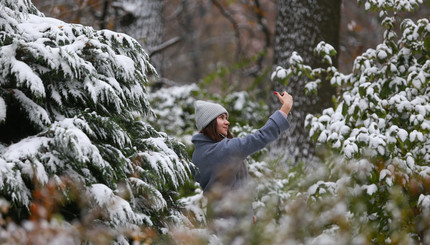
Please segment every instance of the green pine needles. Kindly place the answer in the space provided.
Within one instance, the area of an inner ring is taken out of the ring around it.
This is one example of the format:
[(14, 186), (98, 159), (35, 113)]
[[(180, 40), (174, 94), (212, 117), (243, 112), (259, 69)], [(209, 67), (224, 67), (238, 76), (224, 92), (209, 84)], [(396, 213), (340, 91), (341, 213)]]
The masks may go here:
[[(86, 26), (65, 23), (56, 19), (44, 17), (28, 0), (0, 0), (0, 188), (0, 194), (12, 204), (14, 217), (28, 217), (36, 188), (54, 182), (65, 198), (61, 212), (69, 214), (67, 208), (76, 204), (78, 212), (68, 216), (79, 218), (83, 211), (101, 210), (97, 219), (109, 226), (131, 228), (143, 225), (153, 226), (157, 229), (163, 228), (179, 208), (177, 190), (189, 177), (189, 160), (182, 144), (155, 129), (141, 120), (152, 113), (146, 94), (147, 75), (155, 72), (148, 60), (148, 56), (135, 39), (126, 35), (104, 30), (98, 31)], [(81, 186), (82, 192), (77, 196), (72, 194), (70, 183)], [(90, 201), (85, 203), (76, 201), (86, 197)]]

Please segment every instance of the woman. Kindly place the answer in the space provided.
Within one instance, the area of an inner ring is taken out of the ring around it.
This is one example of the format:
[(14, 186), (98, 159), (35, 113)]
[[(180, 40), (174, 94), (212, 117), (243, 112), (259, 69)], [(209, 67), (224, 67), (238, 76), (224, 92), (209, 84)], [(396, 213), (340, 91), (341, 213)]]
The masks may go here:
[(292, 96), (285, 91), (281, 94), (274, 92), (282, 104), (281, 109), (273, 113), (264, 126), (254, 133), (242, 138), (233, 138), (229, 130), (228, 113), (226, 109), (218, 104), (202, 101), (195, 101), (196, 126), (200, 132), (192, 137), (192, 142), (195, 146), (195, 150), (192, 157), (192, 161), (197, 168), (194, 172), (194, 176), (196, 180), (202, 188), (207, 197), (209, 193), (221, 194), (227, 191), (239, 189), (245, 185), (248, 177), (248, 171), (246, 166), (243, 161), (246, 157), (260, 150), (270, 143), (277, 139), (280, 134), (290, 127), (287, 116), (291, 109), (293, 102)]

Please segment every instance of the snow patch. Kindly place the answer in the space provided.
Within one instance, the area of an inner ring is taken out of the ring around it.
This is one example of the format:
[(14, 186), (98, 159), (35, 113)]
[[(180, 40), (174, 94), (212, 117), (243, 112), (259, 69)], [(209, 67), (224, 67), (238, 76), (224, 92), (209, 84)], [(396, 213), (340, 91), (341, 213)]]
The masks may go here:
[(49, 143), (50, 139), (45, 137), (27, 137), (22, 140), (3, 149), (0, 152), (6, 161), (10, 161), (12, 162), (16, 160), (17, 159), (23, 159), (28, 157), (31, 158), (37, 154), (42, 146), (47, 146)]
[(0, 98), (0, 123), (6, 120), (6, 116), (7, 110), (6, 104), (3, 98), (1, 96)]

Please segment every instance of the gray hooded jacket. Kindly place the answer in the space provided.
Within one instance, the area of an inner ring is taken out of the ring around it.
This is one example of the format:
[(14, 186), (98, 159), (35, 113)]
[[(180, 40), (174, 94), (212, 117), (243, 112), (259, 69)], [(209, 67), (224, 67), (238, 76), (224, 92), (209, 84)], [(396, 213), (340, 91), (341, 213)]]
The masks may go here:
[(267, 145), (277, 139), (281, 133), (290, 127), (288, 120), (283, 116), (281, 112), (276, 111), (269, 119), (264, 126), (257, 131), (242, 138), (224, 139), (219, 142), (214, 141), (201, 133), (197, 134), (192, 137), (192, 142), (195, 146), (195, 150), (192, 157), (192, 161), (196, 167), (193, 172), (195, 180), (199, 182), (205, 194), (217, 185), (228, 190), (237, 189), (243, 185), (248, 177), (248, 172), (247, 167), (243, 161), (246, 157), (262, 149)]

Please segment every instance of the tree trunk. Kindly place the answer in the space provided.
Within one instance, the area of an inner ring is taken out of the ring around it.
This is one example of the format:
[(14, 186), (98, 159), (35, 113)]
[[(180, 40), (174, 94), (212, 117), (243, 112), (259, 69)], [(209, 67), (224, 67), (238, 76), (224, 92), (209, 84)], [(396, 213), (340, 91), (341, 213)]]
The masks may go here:
[[(313, 54), (313, 50), (319, 42), (324, 41), (330, 44), (339, 52), (339, 40), (340, 20), (341, 0), (328, 0), (324, 1), (312, 0), (278, 0), (274, 52), (274, 62), (275, 66), (279, 65), (285, 68), (289, 66), (288, 61), (293, 51), (297, 51), (300, 56), (302, 56), (304, 63), (313, 67), (323, 67), (324, 65)], [(323, 82), (317, 96), (306, 96), (304, 92), (305, 78), (290, 77), (288, 88), (274, 81), (272, 85), (274, 90), (279, 91), (287, 90), (294, 97), (294, 105), (289, 118), (291, 126), (287, 133), (283, 135), (275, 151), (281, 151), (286, 154), (286, 157), (293, 160), (313, 158), (315, 152), (315, 148), (308, 136), (308, 132), (304, 129), (304, 120), (307, 114), (312, 113), (312, 114), (319, 113), (325, 108), (331, 106), (331, 99), (335, 92), (328, 82)], [(272, 100), (272, 109), (279, 109), (279, 101)], [(335, 61), (335, 66), (337, 66), (337, 61)]]
[[(162, 13), (164, 0), (117, 0), (114, 5), (117, 9), (116, 14), (116, 31), (125, 33), (131, 36), (137, 40), (147, 52), (149, 54), (160, 45), (162, 44), (163, 38), (163, 20)], [(161, 77), (162, 71), (162, 56), (160, 52), (151, 56), (150, 59), (151, 64), (155, 67)]]

